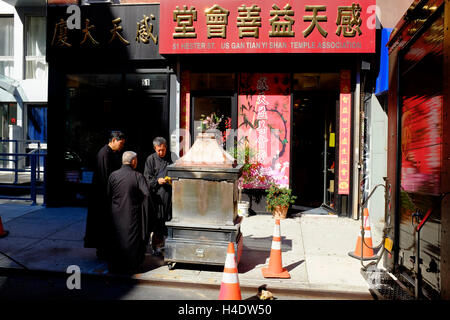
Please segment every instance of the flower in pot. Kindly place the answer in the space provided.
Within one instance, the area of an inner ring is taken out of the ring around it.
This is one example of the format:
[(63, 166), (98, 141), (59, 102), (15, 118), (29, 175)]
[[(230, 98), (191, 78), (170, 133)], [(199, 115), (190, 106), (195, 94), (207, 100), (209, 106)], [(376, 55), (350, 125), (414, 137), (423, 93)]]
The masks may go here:
[[(223, 136), (226, 131), (228, 123), (228, 118), (226, 119), (225, 128), (223, 123), (224, 115), (219, 116), (216, 112), (212, 112), (210, 115), (206, 115), (202, 114), (200, 118), (200, 126), (196, 128), (202, 132), (200, 133), (205, 133), (214, 134), (215, 137), (220, 146), (223, 146), (225, 140)], [(229, 119), (230, 125), (231, 123), (231, 119)]]
[(220, 116), (218, 115), (214, 112), (212, 112), (209, 116), (202, 114), (200, 118), (201, 124), (201, 125), (198, 129), (202, 130), (202, 132), (205, 132), (209, 130), (218, 130), (219, 126), (224, 118), (224, 115)]
[(239, 201), (240, 205), (249, 207), (249, 201), (241, 201), (242, 197), (242, 193), (243, 189), (258, 189), (263, 190), (267, 189), (272, 181), (272, 177), (265, 173), (263, 165), (259, 162), (255, 162), (251, 163), (248, 162), (243, 165), (242, 174), (238, 181)]
[(266, 199), (267, 206), (267, 210), (273, 214), (275, 218), (280, 219), (285, 219), (287, 214), (288, 209), (291, 204), (295, 203), (296, 196), (292, 195), (292, 190), (288, 188), (282, 187), (276, 184), (272, 183), (269, 189), (266, 190), (267, 194)]

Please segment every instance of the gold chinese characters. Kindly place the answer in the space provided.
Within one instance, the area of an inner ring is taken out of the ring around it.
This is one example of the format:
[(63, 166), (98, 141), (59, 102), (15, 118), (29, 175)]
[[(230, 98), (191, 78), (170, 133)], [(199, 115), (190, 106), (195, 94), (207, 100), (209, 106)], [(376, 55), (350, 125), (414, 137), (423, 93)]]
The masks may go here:
[(152, 13), (150, 16), (143, 15), (144, 19), (137, 23), (137, 30), (136, 39), (134, 39), (138, 42), (141, 42), (145, 44), (149, 43), (150, 38), (156, 45), (158, 41), (157, 36), (153, 35), (153, 24), (149, 23), (150, 18), (154, 21), (155, 17)]
[(242, 7), (238, 7), (238, 13), (237, 26), (239, 30), (239, 38), (250, 37), (259, 38), (259, 27), (261, 27), (261, 18), (260, 16), (261, 8), (255, 5), (248, 7), (245, 5), (240, 6)]
[[(283, 8), (274, 3), (271, 9), (268, 13), (269, 17), (266, 22), (270, 27), (268, 33), (269, 37), (294, 37), (295, 9), (288, 3)], [(237, 8), (237, 17), (235, 25), (237, 27), (239, 38), (250, 37), (259, 38), (262, 24), (261, 7), (255, 4), (249, 5), (243, 4)], [(340, 36), (349, 37), (361, 36), (362, 32), (360, 28), (362, 24), (361, 13), (362, 9), (359, 3), (353, 3), (349, 6), (340, 6), (337, 8), (336, 35)], [(196, 25), (198, 14), (197, 9), (193, 6), (184, 5), (181, 9), (178, 5), (173, 12), (173, 21), (177, 23), (172, 34), (174, 39), (187, 38), (197, 38)], [(229, 23), (230, 11), (216, 4), (204, 10), (206, 18), (207, 38), (226, 38)], [(307, 27), (301, 32), (306, 39), (316, 29), (324, 39), (329, 34), (319, 22), (328, 22), (327, 11), (327, 6), (323, 5), (305, 5), (304, 8), (303, 22), (310, 22), (304, 25)], [(303, 26), (298, 26), (298, 28), (303, 28)]]
[[(154, 27), (151, 21), (155, 19), (155, 15), (151, 14), (149, 15), (143, 15), (143, 19), (137, 22), (136, 34), (135, 41), (138, 43), (147, 44), (151, 41), (156, 45), (158, 42), (158, 36), (154, 34)], [(73, 42), (69, 40), (70, 31), (67, 26), (67, 21), (61, 18), (55, 25), (51, 46), (60, 47), (72, 47)], [(123, 20), (119, 17), (112, 20), (109, 31), (111, 35), (109, 38), (108, 44), (115, 42), (121, 43), (126, 46), (130, 45), (130, 42), (126, 39), (126, 35), (124, 35), (124, 29), (121, 24)], [(100, 45), (100, 42), (96, 38), (96, 26), (91, 23), (90, 19), (85, 19), (84, 28), (81, 29), (81, 39), (80, 46), (87, 46), (90, 44), (95, 47)]]

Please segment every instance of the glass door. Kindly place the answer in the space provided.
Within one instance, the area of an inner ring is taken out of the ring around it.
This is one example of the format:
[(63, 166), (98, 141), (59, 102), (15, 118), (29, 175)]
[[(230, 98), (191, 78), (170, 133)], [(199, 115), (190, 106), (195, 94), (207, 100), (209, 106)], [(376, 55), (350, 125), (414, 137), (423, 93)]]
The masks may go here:
[(6, 104), (0, 104), (0, 140), (7, 140), (8, 138), (8, 105)]
[(293, 131), (294, 150), (292, 158), (292, 168), (293, 172), (292, 183), (294, 192), (298, 197), (297, 204), (308, 207), (318, 207), (323, 204), (332, 205), (334, 198), (334, 186), (335, 176), (334, 171), (336, 154), (335, 149), (336, 142), (335, 117), (336, 99), (335, 95), (324, 92), (304, 92), (294, 94)]
[(235, 110), (236, 108), (235, 99), (234, 95), (212, 96), (205, 95), (207, 96), (193, 96), (192, 99), (191, 134), (191, 143), (193, 144), (198, 134), (202, 132), (202, 122), (213, 115), (221, 119), (216, 129), (221, 132), (221, 136), (217, 137), (219, 142), (226, 148), (226, 139), (228, 138), (226, 130), (235, 128), (237, 119)]
[(125, 150), (132, 150), (138, 154), (138, 165), (137, 170), (143, 173), (146, 159), (154, 151), (152, 142), (154, 138), (160, 136), (166, 139), (169, 148), (168, 152), (171, 152), (170, 147), (169, 120), (169, 114), (166, 95), (153, 95), (143, 92), (132, 92), (127, 95), (126, 102), (123, 104), (128, 106), (128, 111), (123, 113), (121, 117), (122, 123), (120, 127), (126, 135), (126, 139)]

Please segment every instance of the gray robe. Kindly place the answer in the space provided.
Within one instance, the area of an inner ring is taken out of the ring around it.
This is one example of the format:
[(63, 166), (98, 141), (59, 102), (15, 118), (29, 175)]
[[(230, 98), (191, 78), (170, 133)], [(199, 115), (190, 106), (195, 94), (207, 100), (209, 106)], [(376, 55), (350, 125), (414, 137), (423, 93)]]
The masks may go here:
[(159, 157), (157, 153), (152, 153), (147, 159), (145, 164), (144, 175), (149, 185), (151, 193), (151, 198), (153, 203), (149, 205), (154, 213), (153, 218), (157, 220), (170, 221), (172, 217), (172, 205), (171, 201), (172, 193), (172, 189), (171, 185), (167, 183), (163, 185), (158, 185), (158, 178), (164, 178), (167, 174), (167, 166), (171, 163), (167, 156), (163, 159)]

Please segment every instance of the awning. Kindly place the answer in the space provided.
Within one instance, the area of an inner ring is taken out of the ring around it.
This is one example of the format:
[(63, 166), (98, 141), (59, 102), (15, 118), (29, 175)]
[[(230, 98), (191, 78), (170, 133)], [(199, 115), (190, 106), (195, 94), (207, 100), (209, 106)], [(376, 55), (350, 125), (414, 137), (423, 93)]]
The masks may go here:
[(379, 74), (376, 81), (376, 85), (375, 94), (376, 94), (389, 90), (389, 51), (387, 46), (391, 33), (393, 29), (391, 28), (385, 28), (381, 30), (381, 39), (380, 62), (380, 69)]
[(8, 92), (0, 88), (0, 103), (7, 102), (16, 102), (16, 101), (15, 97)]
[(19, 84), (19, 82), (13, 79), (0, 74), (0, 89), (2, 89), (7, 92), (11, 94), (14, 94), (15, 90), (18, 88)]
[(17, 99), (13, 96), (17, 93), (17, 90), (19, 86), (19, 82), (3, 75), (0, 75), (0, 102), (15, 102), (16, 100)]

